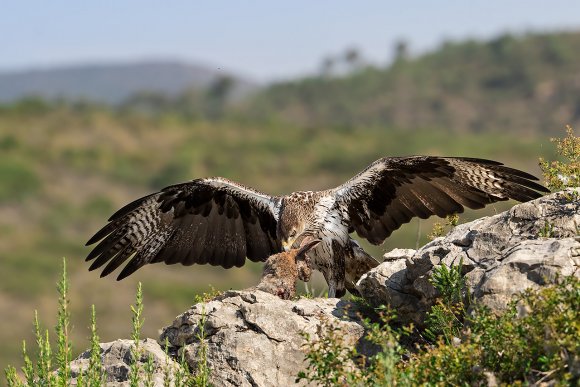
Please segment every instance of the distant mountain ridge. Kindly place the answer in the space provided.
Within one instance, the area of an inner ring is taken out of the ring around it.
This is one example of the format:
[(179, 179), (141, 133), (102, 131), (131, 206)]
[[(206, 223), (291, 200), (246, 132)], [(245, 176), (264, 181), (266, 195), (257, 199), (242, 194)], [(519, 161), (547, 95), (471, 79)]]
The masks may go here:
[(191, 88), (204, 89), (218, 78), (224, 76), (232, 77), (235, 81), (235, 92), (242, 94), (256, 87), (255, 83), (229, 72), (206, 66), (176, 61), (156, 61), (152, 60), (121, 63), (113, 63), (73, 65), (43, 69), (34, 69), (23, 71), (0, 72), (0, 102), (11, 102), (25, 97), (36, 96), (48, 99), (62, 98), (69, 99), (84, 99), (111, 104), (117, 104), (134, 94), (145, 91), (159, 93), (171, 96), (180, 94)]

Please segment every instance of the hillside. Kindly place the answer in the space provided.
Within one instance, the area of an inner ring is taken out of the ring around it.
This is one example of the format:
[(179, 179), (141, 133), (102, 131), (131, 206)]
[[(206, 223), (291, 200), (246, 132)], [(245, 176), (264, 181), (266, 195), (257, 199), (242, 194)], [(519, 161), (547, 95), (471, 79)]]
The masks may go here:
[(118, 104), (130, 97), (141, 92), (153, 92), (170, 96), (181, 94), (190, 89), (205, 89), (218, 78), (224, 76), (229, 76), (235, 79), (236, 93), (245, 94), (256, 86), (251, 82), (216, 68), (173, 61), (144, 61), (131, 63), (94, 64), (58, 67), (47, 69), (35, 69), (24, 71), (0, 73), (0, 102), (12, 102), (25, 97), (35, 96), (50, 99), (64, 98), (69, 100), (82, 99), (111, 104)]
[(367, 126), (386, 126), (409, 130), (428, 127), (456, 132), (497, 132), (508, 131), (522, 133), (557, 133), (565, 122), (577, 126), (580, 120), (580, 32), (516, 36), (505, 35), (488, 42), (447, 42), (433, 52), (414, 58), (402, 55), (386, 68), (368, 67), (356, 67), (348, 76), (325, 75), (275, 84), (265, 90), (245, 107), (244, 113), (263, 120), (278, 119), (305, 127), (322, 127), (347, 128)]
[[(255, 285), (261, 269), (258, 264), (228, 270), (203, 266), (190, 267), (157, 265), (147, 267), (120, 283), (111, 278), (100, 279), (97, 272), (88, 272), (84, 258), (90, 249), (83, 245), (115, 210), (127, 202), (170, 184), (198, 177), (217, 175), (230, 178), (273, 194), (287, 193), (294, 190), (328, 188), (340, 184), (374, 160), (384, 155), (425, 154), (464, 155), (496, 159), (538, 175), (537, 156), (554, 157), (542, 149), (547, 139), (530, 137), (524, 138), (504, 134), (500, 136), (481, 134), (457, 138), (451, 143), (446, 133), (418, 130), (411, 134), (386, 128), (374, 129), (355, 129), (349, 132), (321, 129), (316, 131), (285, 125), (258, 125), (254, 123), (197, 121), (187, 123), (177, 116), (157, 118), (111, 112), (101, 108), (61, 106), (37, 111), (31, 106), (0, 110), (0, 233), (0, 314), (12, 316), (0, 322), (0, 341), (4, 343), (0, 352), (0, 364), (20, 364), (17, 358), (20, 348), (19, 340), (7, 340), (6, 336), (32, 339), (30, 324), (33, 309), (38, 309), (47, 325), (52, 326), (53, 294), (63, 255), (68, 258), (71, 280), (80, 292), (72, 298), (83, 301), (72, 305), (73, 314), (85, 319), (76, 321), (74, 333), (82, 346), (88, 314), (84, 307), (94, 303), (102, 321), (100, 334), (103, 340), (126, 336), (129, 331), (130, 305), (138, 281), (142, 281), (147, 302), (145, 333), (152, 337), (161, 324), (190, 304), (195, 294), (217, 289), (242, 288)], [(398, 231), (382, 246), (370, 250), (376, 257), (393, 247), (415, 247), (418, 223), (413, 222)], [(484, 211), (470, 212), (462, 219), (471, 219), (505, 209), (510, 203), (502, 203)], [(424, 243), (432, 224), (428, 221), (421, 224), (419, 243)], [(313, 284), (317, 294), (325, 289), (320, 281)]]
[[(192, 303), (194, 295), (212, 289), (240, 289), (256, 284), (261, 268), (256, 264), (237, 269), (152, 265), (121, 282), (87, 271), (85, 242), (117, 208), (134, 199), (177, 182), (205, 176), (223, 176), (272, 194), (328, 188), (342, 183), (376, 159), (388, 155), (426, 154), (491, 158), (538, 175), (537, 157), (555, 158), (548, 132), (560, 135), (565, 124), (579, 119), (571, 113), (579, 106), (580, 33), (548, 36), (529, 36), (522, 39), (503, 38), (491, 43), (452, 43), (422, 58), (402, 59), (387, 69), (367, 68), (343, 77), (321, 77), (274, 85), (237, 105), (224, 107), (224, 87), (201, 97), (187, 93), (162, 103), (153, 95), (116, 108), (86, 103), (47, 102), (33, 98), (0, 106), (0, 316), (11, 316), (0, 321), (0, 368), (9, 363), (19, 366), (20, 338), (33, 340), (30, 321), (37, 308), (46, 326), (54, 326), (54, 290), (63, 256), (67, 257), (71, 279), (78, 294), (73, 294), (73, 335), (80, 349), (85, 348), (89, 312), (83, 308), (94, 303), (97, 310), (102, 341), (129, 336), (130, 309), (138, 280), (143, 282), (146, 303), (144, 335), (155, 337), (157, 328)], [(432, 219), (419, 224), (415, 221), (394, 233), (382, 246), (367, 250), (377, 256), (395, 247), (413, 247), (426, 241), (432, 225)], [(526, 94), (515, 66), (502, 82), (481, 83), (517, 58), (528, 71), (533, 92)], [(502, 203), (481, 211), (465, 213), (464, 221), (501, 211), (514, 203)], [(320, 281), (313, 283), (317, 294), (325, 290)], [(553, 58), (545, 53), (563, 46)]]

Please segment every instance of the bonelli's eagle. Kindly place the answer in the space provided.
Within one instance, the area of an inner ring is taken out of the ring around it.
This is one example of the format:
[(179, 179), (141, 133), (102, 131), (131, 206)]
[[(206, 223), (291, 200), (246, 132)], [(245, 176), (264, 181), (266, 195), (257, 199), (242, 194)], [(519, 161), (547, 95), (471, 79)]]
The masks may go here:
[(477, 209), (494, 202), (512, 199), (524, 202), (538, 197), (548, 189), (535, 182), (534, 176), (494, 161), (481, 159), (422, 156), (380, 158), (344, 184), (329, 190), (313, 192), (297, 192), (284, 196), (271, 196), (224, 178), (205, 178), (174, 185), (130, 203), (111, 216), (108, 223), (88, 241), (87, 246), (101, 241), (88, 255), (87, 261), (93, 260), (90, 271), (106, 265), (100, 276), (106, 276), (130, 259), (118, 276), (119, 281), (147, 264), (161, 262), (168, 264), (210, 264), (229, 268), (244, 265), (246, 258), (255, 261), (264, 261), (271, 255), (289, 248), (307, 235), (322, 241), (307, 254), (313, 267), (323, 273), (329, 287), (328, 297), (339, 297), (345, 294), (345, 289), (355, 292), (354, 285), (360, 276), (379, 263), (367, 253), (348, 235), (354, 232), (376, 245), (380, 244), (395, 230), (415, 217), (424, 219), (434, 215), (441, 217), (463, 211), (465, 207)]

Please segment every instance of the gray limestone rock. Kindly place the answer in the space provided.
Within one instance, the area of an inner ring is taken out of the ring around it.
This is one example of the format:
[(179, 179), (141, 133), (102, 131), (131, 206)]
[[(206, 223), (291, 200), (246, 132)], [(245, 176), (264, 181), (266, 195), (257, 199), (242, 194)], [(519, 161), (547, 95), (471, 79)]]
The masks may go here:
[(491, 217), (486, 217), (458, 226), (447, 235), (434, 240), (418, 250), (397, 250), (387, 254), (385, 262), (362, 277), (357, 286), (361, 295), (375, 305), (389, 304), (396, 310), (401, 321), (421, 324), (427, 312), (439, 294), (429, 281), (434, 268), (443, 265), (457, 264), (463, 259), (463, 269), (471, 293), (477, 301), (497, 311), (505, 308), (511, 297), (527, 288), (536, 288), (556, 280), (557, 276), (580, 275), (580, 188), (555, 193), (530, 202), (519, 204), (507, 211)]
[(268, 293), (257, 290), (251, 291), (229, 291), (213, 300), (195, 305), (189, 310), (177, 317), (173, 324), (163, 329), (159, 342), (164, 342), (166, 338), (175, 351), (185, 351), (185, 357), (191, 369), (196, 369), (199, 361), (200, 335), (200, 326), (204, 326), (205, 334), (203, 341), (207, 346), (207, 360), (210, 365), (211, 383), (216, 386), (275, 386), (294, 385), (298, 372), (306, 367), (304, 345), (306, 341), (303, 333), (309, 334), (312, 339), (316, 339), (318, 326), (325, 320), (339, 327), (344, 341), (348, 345), (357, 345), (363, 353), (368, 353), (368, 348), (360, 340), (364, 333), (364, 329), (357, 315), (357, 305), (338, 299), (312, 299), (302, 298), (296, 301), (284, 300)]
[[(112, 342), (100, 344), (101, 351), (100, 356), (103, 370), (105, 386), (118, 387), (130, 386), (130, 375), (131, 365), (134, 361), (132, 350), (135, 343), (131, 340), (120, 339)], [(152, 377), (153, 386), (164, 386), (164, 382), (168, 375), (172, 387), (175, 376), (179, 369), (179, 365), (168, 356), (155, 339), (145, 339), (140, 342), (140, 349), (141, 354), (138, 360), (140, 368), (140, 385), (145, 385), (145, 376), (144, 367), (150, 355), (152, 359), (154, 371)], [(78, 376), (82, 371), (85, 380), (90, 360), (90, 351), (86, 351), (76, 359), (70, 363), (71, 373), (71, 385), (77, 385)]]
[[(356, 286), (359, 292), (374, 305), (389, 304), (396, 309), (401, 320), (420, 324), (439, 294), (429, 281), (435, 267), (463, 262), (463, 271), (471, 293), (475, 299), (495, 310), (503, 309), (512, 295), (530, 287), (534, 288), (555, 281), (558, 276), (580, 275), (580, 189), (552, 194), (528, 203), (516, 205), (509, 211), (458, 226), (445, 237), (436, 239), (418, 250), (395, 250), (385, 255), (385, 262), (363, 276)], [(162, 330), (159, 343), (169, 342), (169, 358), (156, 340), (148, 339), (141, 342), (143, 352), (138, 360), (143, 368), (148, 356), (152, 356), (154, 366), (153, 385), (163, 387), (167, 371), (173, 379), (180, 368), (174, 360), (183, 354), (190, 368), (195, 371), (199, 366), (201, 342), (205, 345), (211, 384), (215, 386), (278, 386), (293, 385), (299, 371), (305, 370), (306, 333), (312, 341), (317, 339), (319, 326), (325, 323), (338, 327), (345, 344), (355, 346), (363, 354), (371, 354), (374, 348), (362, 339), (364, 332), (356, 304), (340, 299), (315, 299), (283, 300), (274, 295), (254, 289), (242, 291), (229, 291), (209, 301), (197, 304), (176, 318), (171, 325)], [(107, 386), (128, 386), (130, 365), (133, 361), (131, 340), (118, 340), (110, 343), (101, 344), (101, 356)], [(86, 352), (71, 363), (72, 385), (76, 384), (79, 373), (88, 368), (90, 354)]]

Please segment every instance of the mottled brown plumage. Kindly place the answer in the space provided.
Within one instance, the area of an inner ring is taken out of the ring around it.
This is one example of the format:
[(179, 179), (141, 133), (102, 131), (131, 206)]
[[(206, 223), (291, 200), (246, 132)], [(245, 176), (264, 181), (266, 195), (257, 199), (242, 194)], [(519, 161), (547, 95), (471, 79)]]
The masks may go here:
[(494, 202), (511, 199), (526, 201), (539, 197), (547, 189), (534, 181), (535, 177), (497, 162), (482, 159), (423, 156), (381, 158), (348, 181), (336, 188), (317, 192), (297, 192), (284, 196), (271, 196), (223, 178), (199, 179), (169, 187), (128, 204), (112, 216), (107, 224), (88, 241), (88, 245), (99, 242), (89, 254), (86, 261), (92, 261), (91, 270), (104, 266), (102, 276), (107, 275), (129, 260), (117, 278), (122, 279), (146, 264), (160, 262), (168, 264), (210, 264), (225, 267), (242, 266), (247, 258), (253, 261), (264, 261), (270, 256), (290, 247), (304, 234), (322, 241), (309, 252), (313, 268), (322, 272), (329, 286), (329, 296), (342, 296), (346, 289), (355, 292), (355, 283), (362, 274), (378, 264), (348, 235), (354, 232), (374, 244), (380, 244), (395, 230), (415, 217), (426, 218), (435, 215), (442, 217), (463, 211), (465, 207), (477, 209)]

